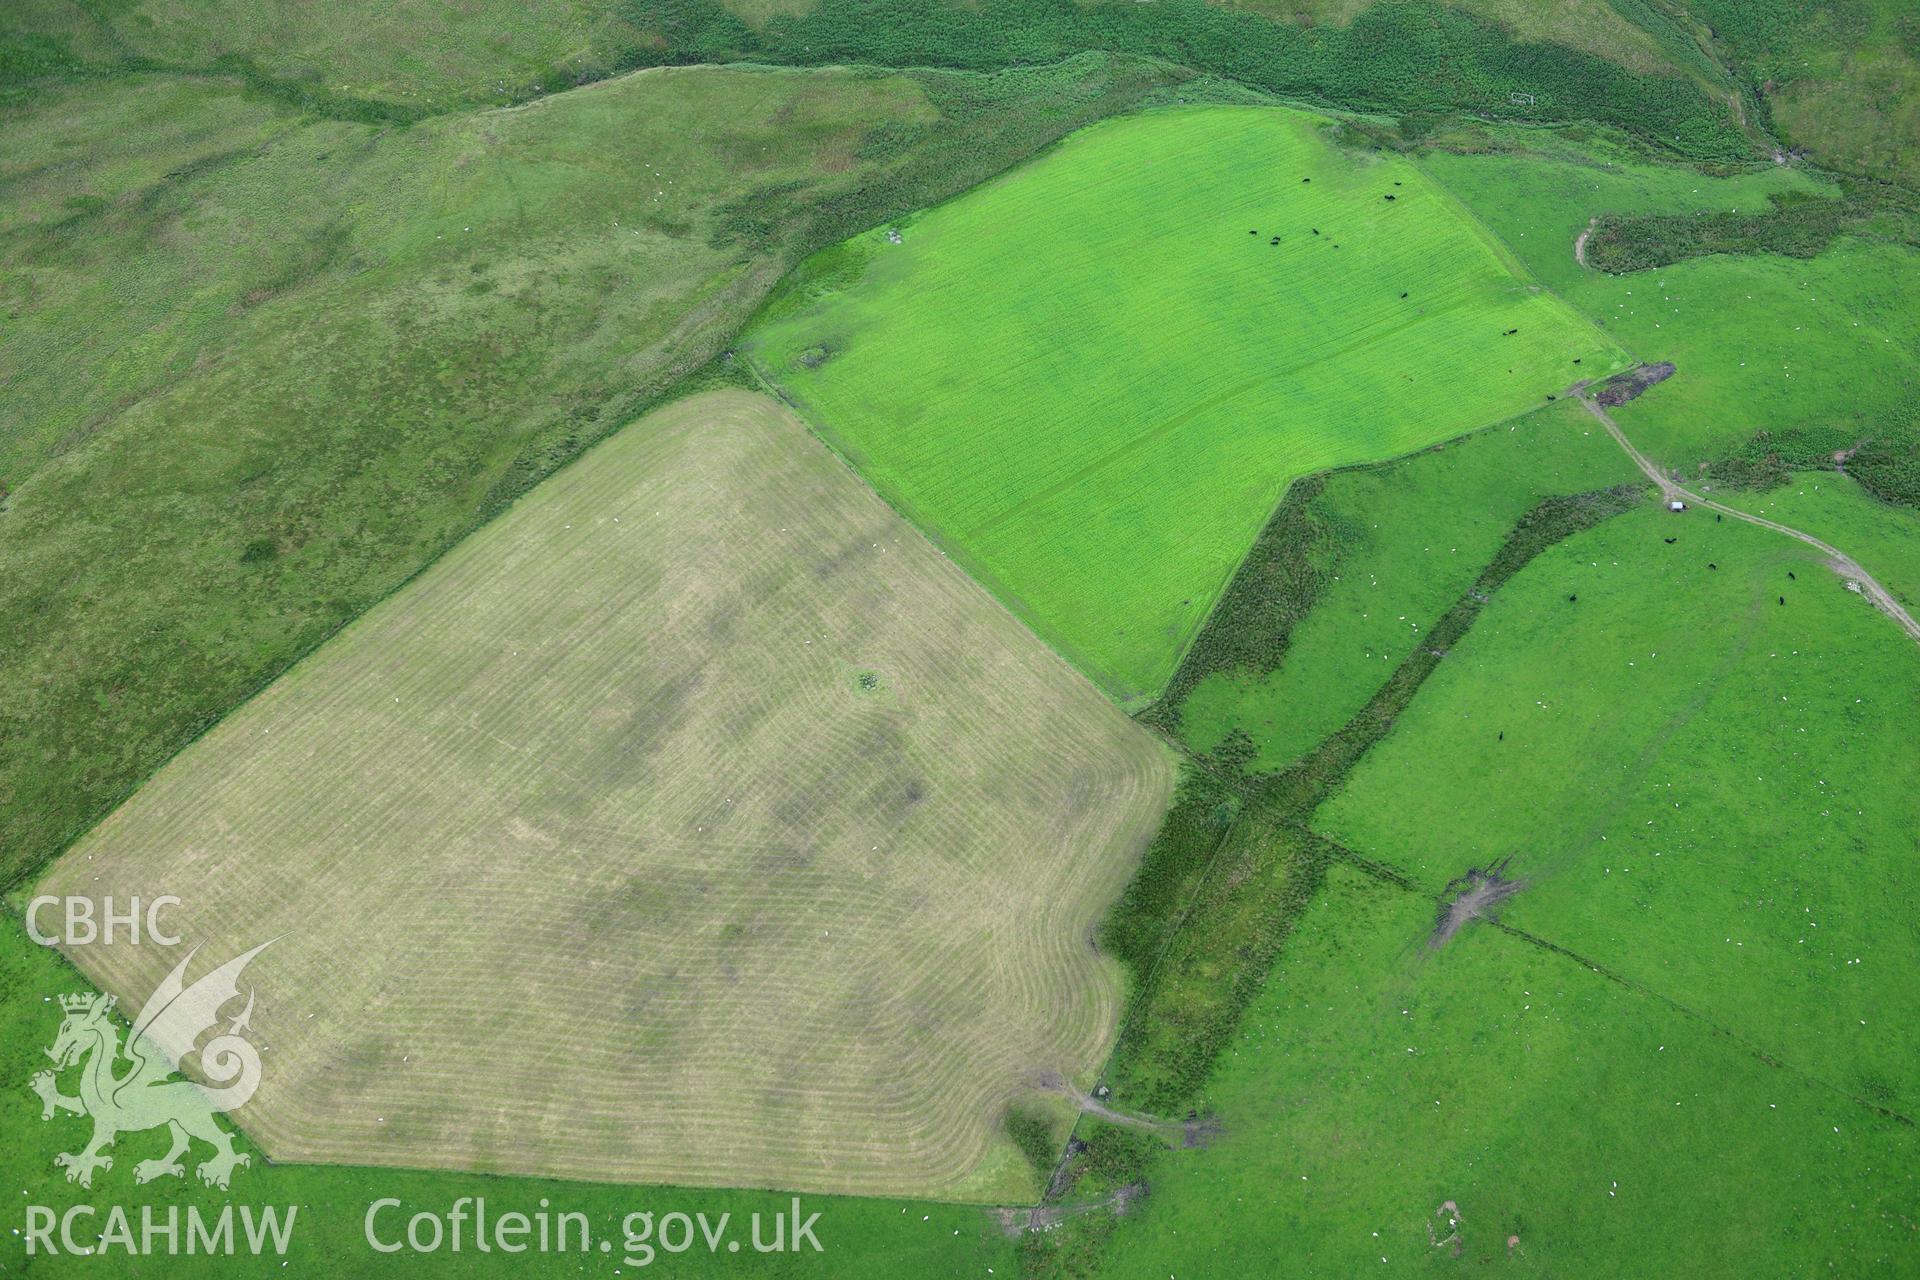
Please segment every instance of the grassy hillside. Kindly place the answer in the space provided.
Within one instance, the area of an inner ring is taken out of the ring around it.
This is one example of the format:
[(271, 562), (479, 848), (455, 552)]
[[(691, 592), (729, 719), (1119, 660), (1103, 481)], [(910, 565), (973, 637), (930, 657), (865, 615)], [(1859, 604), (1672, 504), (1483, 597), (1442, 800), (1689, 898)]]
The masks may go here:
[(1204, 1097), (1225, 1131), (1211, 1148), (1159, 1154), (1144, 1209), (1121, 1220), (1097, 1258), (1073, 1273), (1160, 1280), (1169, 1275), (1242, 1275), (1245, 1258), (1284, 1258), (1287, 1275), (1332, 1280), (1359, 1275), (1423, 1276), (1469, 1269), (1530, 1276), (1684, 1274), (1734, 1278), (1765, 1272), (1899, 1275), (1913, 1247), (1906, 1217), (1920, 1156), (1913, 1130), (1782, 1071), (1658, 999), (1510, 934), (1483, 927), (1429, 953), (1434, 904), (1429, 897), (1336, 864)]
[(1086, 5), (1072, 0), (879, 0), (826, 0), (796, 4), (705, 0), (539, 0), (531, 6), (486, 2), (452, 7), (416, 0), (336, 6), (322, 22), (298, 0), (131, 0), (108, 9), (67, 0), (37, 0), (0, 20), (0, 93), (46, 77), (95, 75), (130, 66), (240, 72), (262, 91), (336, 116), (405, 121), (458, 106), (519, 101), (622, 69), (664, 63), (752, 60), (803, 65), (941, 66), (981, 70), (1049, 62), (1089, 50), (1165, 58), (1263, 89), (1342, 105), (1398, 111), (1465, 111), (1527, 119), (1608, 121), (1686, 154), (1730, 159), (1751, 149), (1713, 77), (1687, 64), (1692, 44), (1662, 27), (1655, 8), (1632, 4), (1651, 40), (1592, 0), (1552, 22), (1511, 27), (1524, 8), (1504, 0), (1473, 0), (1474, 14), (1428, 2), (1374, 4), (1345, 25), (1311, 26), (1191, 0)]
[[(0, 332), (0, 418), (7, 496), (0, 523), (0, 872), (10, 879), (55, 853), (202, 729), (586, 444), (623, 423), (719, 350), (793, 258), (891, 214), (935, 201), (1165, 82), (1165, 71), (1091, 58), (1066, 66), (991, 77), (691, 70), (641, 74), (512, 111), (438, 119), (401, 132), (342, 122), (297, 122), (228, 86), (131, 79), (66, 91), (9, 114), (0, 275), (9, 322)], [(170, 142), (150, 153), (125, 139), (151, 115)]]
[[(1707, 78), (1718, 79), (1721, 73), (1659, 8), (1630, 0), (1567, 0), (1563, 3), (1542, 4), (1527, 0), (1458, 0), (1454, 6), (1508, 30), (1519, 41), (1556, 43), (1612, 61), (1640, 74), (1672, 74), (1676, 68), (1698, 68)], [(1231, 0), (1234, 6), (1260, 13), (1276, 21), (1312, 25), (1330, 24), (1348, 26), (1380, 0)]]
[(1687, 7), (1712, 29), (1715, 47), (1749, 83), (1751, 91), (1789, 145), (1809, 150), (1821, 163), (1911, 185), (1920, 180), (1920, 16), (1906, 0), (1696, 0)]
[(1354, 158), (1323, 139), (1315, 117), (1274, 110), (1214, 108), (1164, 112), (1088, 130), (1022, 173), (902, 224), (898, 246), (877, 230), (812, 261), (747, 339), (754, 366), (803, 406), (835, 447), (1057, 645), (1123, 699), (1158, 692), (1223, 583), (1290, 480), (1329, 466), (1393, 456), (1529, 409), (1577, 378), (1619, 368), (1622, 357), (1596, 330), (1513, 273), (1505, 253), (1413, 166), (1395, 159)]
[[(1897, 729), (1920, 703), (1920, 653), (1789, 538), (1643, 505), (1534, 553), (1506, 582), (1480, 581), (1433, 631), (1445, 658), (1413, 652), (1366, 710), (1273, 783), (1241, 782), (1247, 806), (1206, 848), (1181, 935), (1162, 960), (1149, 999), (1136, 1008), (1111, 1072), (1116, 1106), (1192, 1107), (1218, 1123), (1218, 1140), (1195, 1151), (1084, 1123), (1083, 1186), (1145, 1177), (1153, 1194), (1123, 1217), (1083, 1216), (1022, 1245), (1031, 1275), (1231, 1274), (1245, 1257), (1284, 1256), (1299, 1275), (1422, 1274), (1461, 1262), (1552, 1275), (1585, 1269), (1597, 1251), (1628, 1275), (1682, 1263), (1692, 1274), (1737, 1276), (1772, 1268), (1897, 1273), (1912, 1246), (1904, 1205), (1920, 1176), (1909, 1116), (1915, 1043), (1908, 971), (1920, 940), (1900, 906), (1912, 895), (1913, 753)], [(1461, 873), (1503, 857), (1520, 887), (1498, 912), (1436, 942), (1437, 908)], [(1231, 991), (1246, 1003), (1226, 1044), (1208, 1045), (1202, 1011)], [(1200, 1048), (1215, 1055), (1188, 1095), (1138, 1091), (1173, 1079)], [(1319, 807), (1307, 834), (1274, 812)], [(1793, 1232), (1773, 1231), (1782, 1202), (1797, 1206)]]
[(1920, 932), (1902, 909), (1920, 875), (1911, 853), (1920, 800), (1903, 781), (1920, 768), (1920, 745), (1900, 730), (1920, 706), (1920, 651), (1797, 542), (1740, 522), (1646, 511), (1585, 535), (1538, 562), (1492, 607), (1384, 743), (1316, 820), (1316, 830), (1404, 872), (1431, 894), (1471, 868), (1501, 863), (1526, 885), (1502, 918), (1650, 989), (1841, 1094), (1911, 1114), (1919, 1102), (1920, 996), (1902, 976), (1920, 957)]
[(1826, 471), (1795, 473), (1782, 486), (1761, 492), (1745, 492), (1716, 485), (1714, 497), (1730, 506), (1800, 529), (1841, 548), (1912, 611), (1920, 607), (1920, 512), (1877, 499), (1850, 475)]

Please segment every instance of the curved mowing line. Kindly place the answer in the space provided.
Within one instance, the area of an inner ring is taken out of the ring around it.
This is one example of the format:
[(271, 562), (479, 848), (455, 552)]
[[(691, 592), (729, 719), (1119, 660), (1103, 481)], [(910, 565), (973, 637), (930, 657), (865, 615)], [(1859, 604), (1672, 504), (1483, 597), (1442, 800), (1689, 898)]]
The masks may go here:
[[(180, 929), (215, 955), (285, 932), (257, 968), (256, 1024), (274, 1068), (241, 1120), (276, 1159), (455, 1168), (616, 1180), (998, 1199), (1021, 1185), (1021, 1167), (995, 1159), (1003, 1110), (1045, 1071), (1083, 1078), (1106, 1052), (1118, 1014), (1118, 984), (1086, 940), (1162, 810), (1171, 781), (1166, 752), (923, 541), (771, 400), (729, 391), (682, 402), (627, 429), (542, 486), (185, 753), (53, 869), (47, 891), (122, 896), (160, 882), (182, 899)], [(169, 958), (146, 948), (82, 948), (73, 959), (107, 988), (138, 1002)]]

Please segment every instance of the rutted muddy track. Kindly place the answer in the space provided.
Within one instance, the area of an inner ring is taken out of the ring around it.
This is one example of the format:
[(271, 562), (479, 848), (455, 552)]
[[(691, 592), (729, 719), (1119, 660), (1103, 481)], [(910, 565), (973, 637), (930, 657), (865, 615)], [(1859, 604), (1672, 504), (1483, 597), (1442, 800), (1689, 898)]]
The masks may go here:
[(1092, 1115), (1113, 1124), (1153, 1132), (1186, 1148), (1206, 1146), (1222, 1131), (1219, 1120), (1192, 1114), (1184, 1120), (1166, 1120), (1113, 1108), (1058, 1076), (1050, 1074), (1040, 1080), (1041, 1087), (1071, 1098), (1081, 1113)]
[(1605, 427), (1609, 433), (1642, 471), (1660, 487), (1664, 501), (1678, 500), (1759, 526), (1798, 540), (1822, 552), (1836, 574), (1858, 585), (1859, 589), (1878, 609), (1896, 622), (1916, 643), (1920, 643), (1920, 623), (1875, 579), (1856, 561), (1835, 547), (1807, 533), (1765, 518), (1724, 505), (1686, 489), (1635, 447), (1604, 407), (1582, 387), (1576, 392), (1581, 402)]

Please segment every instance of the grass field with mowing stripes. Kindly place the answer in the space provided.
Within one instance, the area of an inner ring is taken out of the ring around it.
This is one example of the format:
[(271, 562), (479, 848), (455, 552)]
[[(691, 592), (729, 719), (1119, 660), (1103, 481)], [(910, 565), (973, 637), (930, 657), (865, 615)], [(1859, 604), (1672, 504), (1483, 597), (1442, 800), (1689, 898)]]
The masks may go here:
[(1123, 700), (1154, 695), (1289, 481), (1323, 468), (1393, 456), (1523, 412), (1577, 379), (1622, 367), (1626, 357), (1595, 327), (1525, 280), (1505, 250), (1416, 167), (1399, 158), (1343, 152), (1322, 136), (1320, 118), (1281, 109), (1217, 107), (1159, 111), (1089, 128), (1031, 166), (902, 224), (896, 245), (883, 227), (815, 257), (773, 303), (745, 345), (756, 364), (874, 484), (1077, 663)]
[[(901, 521), (776, 403), (739, 391), (712, 393), (649, 415), (549, 481), (191, 747), (52, 869), (44, 893), (179, 896), (178, 927), (216, 957), (285, 934), (251, 969), (270, 1070), (240, 1120), (276, 1159), (462, 1168), (588, 1178), (987, 1198), (1031, 1196), (1033, 1173), (1001, 1133), (1003, 1111), (1045, 1071), (1085, 1081), (1112, 1042), (1121, 983), (1087, 938), (1132, 871), (1172, 789), (1168, 754)], [(163, 948), (80, 947), (72, 956), (88, 975), (134, 1004), (176, 959)]]

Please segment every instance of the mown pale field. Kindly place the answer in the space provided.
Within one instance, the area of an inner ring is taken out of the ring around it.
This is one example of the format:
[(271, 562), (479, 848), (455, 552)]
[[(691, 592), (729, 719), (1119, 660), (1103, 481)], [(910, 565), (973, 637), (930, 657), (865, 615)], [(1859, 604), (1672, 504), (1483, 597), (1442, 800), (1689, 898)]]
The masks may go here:
[[(1003, 1110), (1047, 1071), (1084, 1081), (1105, 1055), (1119, 1008), (1118, 978), (1087, 938), (1133, 868), (1172, 786), (1167, 753), (915, 533), (771, 400), (733, 390), (687, 400), (642, 419), (548, 482), (190, 748), (52, 870), (46, 893), (179, 895), (178, 924), (213, 959), (285, 934), (251, 969), (268, 1076), (241, 1121), (273, 1157), (649, 1181), (992, 1198), (1035, 1194), (1030, 1170), (999, 1133)], [(73, 954), (87, 974), (134, 1007), (177, 957), (164, 948), (92, 947)]]

